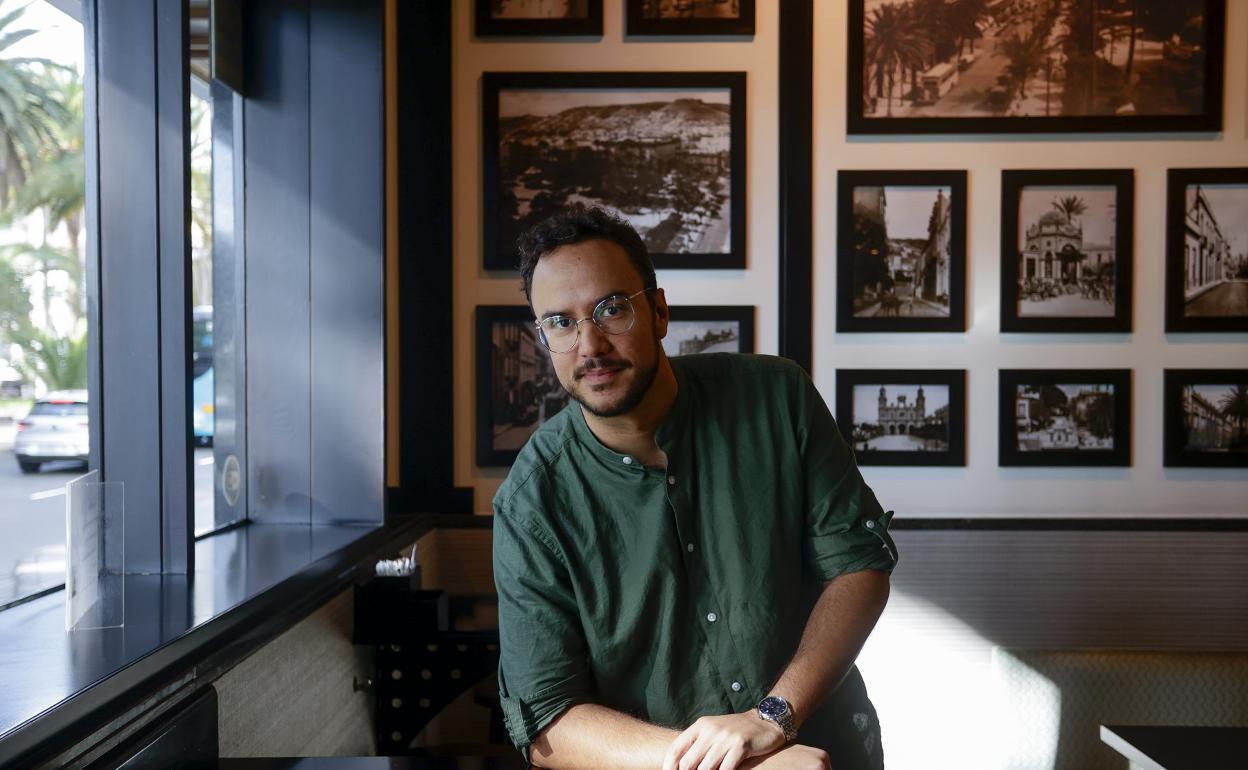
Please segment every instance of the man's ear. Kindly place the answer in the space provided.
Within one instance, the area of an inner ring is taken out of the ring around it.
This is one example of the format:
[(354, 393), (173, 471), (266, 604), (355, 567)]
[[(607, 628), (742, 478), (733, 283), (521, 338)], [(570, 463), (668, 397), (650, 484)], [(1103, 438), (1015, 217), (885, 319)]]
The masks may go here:
[(665, 338), (668, 331), (668, 327), (670, 320), (670, 309), (667, 304), (663, 288), (656, 288), (651, 294), (654, 311), (655, 325), (656, 334), (659, 339)]

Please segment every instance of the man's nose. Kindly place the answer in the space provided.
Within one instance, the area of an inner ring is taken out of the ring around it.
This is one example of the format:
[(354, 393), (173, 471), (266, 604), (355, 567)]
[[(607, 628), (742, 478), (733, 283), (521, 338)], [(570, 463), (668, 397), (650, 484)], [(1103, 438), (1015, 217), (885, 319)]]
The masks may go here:
[(591, 320), (587, 319), (580, 324), (580, 332), (578, 344), (578, 355), (583, 358), (597, 357), (610, 350), (611, 344), (606, 334)]

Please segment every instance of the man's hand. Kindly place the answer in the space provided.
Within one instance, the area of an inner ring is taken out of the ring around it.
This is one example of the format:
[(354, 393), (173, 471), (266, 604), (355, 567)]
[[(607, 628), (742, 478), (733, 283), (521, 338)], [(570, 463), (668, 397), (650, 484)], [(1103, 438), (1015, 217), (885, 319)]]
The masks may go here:
[[(747, 758), (771, 754), (785, 743), (782, 729), (774, 723), (760, 718), (754, 709), (744, 713), (701, 717), (676, 738), (664, 757), (663, 770), (737, 770)], [(777, 769), (789, 765), (776, 765)], [(792, 765), (796, 768), (806, 765)]]
[(792, 744), (768, 755), (748, 760), (741, 766), (743, 770), (830, 770), (831, 766), (828, 755), (824, 750), (797, 744)]

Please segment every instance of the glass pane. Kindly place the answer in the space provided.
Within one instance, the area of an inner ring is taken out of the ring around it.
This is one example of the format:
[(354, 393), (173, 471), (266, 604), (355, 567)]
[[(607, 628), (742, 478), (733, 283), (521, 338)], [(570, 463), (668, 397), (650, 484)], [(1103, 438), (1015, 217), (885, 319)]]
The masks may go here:
[(88, 462), (90, 426), (87, 413), (87, 322), (85, 296), (83, 113), (82, 84), (84, 45), (81, 23), (44, 1), (0, 4), (0, 70), (0, 102), (14, 107), (0, 111), (0, 275), (0, 534), (0, 605), (65, 582), (66, 512), (64, 484), (82, 473)]

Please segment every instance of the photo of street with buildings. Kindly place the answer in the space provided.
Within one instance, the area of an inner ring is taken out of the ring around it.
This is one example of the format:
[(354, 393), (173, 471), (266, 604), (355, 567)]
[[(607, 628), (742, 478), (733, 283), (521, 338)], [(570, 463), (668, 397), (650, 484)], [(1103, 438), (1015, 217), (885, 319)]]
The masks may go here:
[(641, 17), (649, 19), (735, 19), (741, 17), (740, 0), (628, 0), (641, 3)]
[(741, 349), (740, 323), (735, 321), (696, 321), (692, 320), (680, 321), (674, 320), (669, 323), (668, 332), (662, 343), (665, 352), (669, 357), (702, 353), (727, 352), (748, 352)]
[(879, 317), (927, 317), (948, 318), (950, 314), (951, 208), (951, 188), (923, 186), (858, 186), (853, 189), (853, 225), (852, 264), (853, 316), (858, 318)]
[(1109, 317), (1115, 314), (1116, 216), (1117, 189), (1112, 186), (1064, 188), (1038, 186), (1023, 188), (1020, 194), (1017, 238), (1018, 280), (1018, 316), (1023, 317)]
[(491, 387), (492, 445), (493, 450), (519, 450), (541, 424), (566, 406), (569, 397), (556, 378), (548, 353), (538, 340), (533, 323), (526, 321), (495, 321), (491, 327), (490, 380)]
[(1015, 396), (1015, 414), (1017, 442), (1016, 450), (1022, 452), (1038, 451), (1113, 450), (1115, 429), (1114, 386), (1107, 384), (1049, 384), (1031, 385), (1025, 384), (1017, 386)]
[(927, 452), (944, 452), (949, 450), (949, 389), (948, 385), (871, 384), (853, 386), (852, 441), (853, 448), (858, 451), (873, 450)]
[(1183, 257), (1184, 261), (1184, 317), (1248, 317), (1248, 185), (1187, 185), (1186, 192)]
[(1206, 0), (895, 0), (854, 0), (863, 4), (863, 53), (861, 76), (864, 118), (947, 117), (1027, 117), (1199, 115), (1205, 107)]
[(522, 230), (573, 203), (602, 205), (620, 212), (638, 231), (652, 255), (731, 253), (730, 92), (725, 90), (562, 90), (502, 89), (499, 94), (499, 170), (497, 196), (500, 249), (510, 251)]
[(587, 18), (590, 0), (489, 0), (491, 18), (504, 19), (566, 19)]
[(1196, 452), (1223, 453), (1229, 452), (1248, 453), (1248, 381), (1231, 384), (1189, 384), (1182, 388), (1182, 400), (1184, 435), (1183, 452)]

